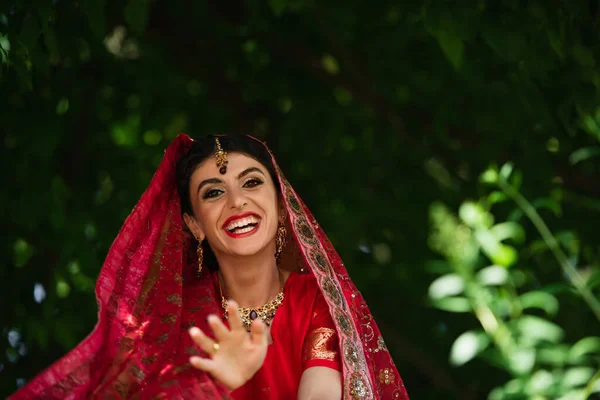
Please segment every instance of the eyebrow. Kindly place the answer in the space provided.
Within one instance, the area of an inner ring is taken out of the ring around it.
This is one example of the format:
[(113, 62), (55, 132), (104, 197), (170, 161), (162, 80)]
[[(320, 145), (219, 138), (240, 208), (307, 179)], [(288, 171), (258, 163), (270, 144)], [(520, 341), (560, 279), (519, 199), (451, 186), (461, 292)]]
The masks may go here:
[(222, 183), (222, 180), (221, 180), (217, 178), (208, 178), (210, 179), (203, 180), (199, 185), (197, 191), (198, 192), (205, 186), (209, 184), (218, 183)]
[[(198, 186), (197, 192), (201, 192), (199, 191), (205, 186), (211, 184), (222, 183), (223, 181), (221, 179), (217, 178), (208, 178), (210, 179), (203, 180)], [(263, 171), (256, 167), (250, 167), (240, 173), (237, 178), (238, 180), (249, 174), (253, 172), (257, 172), (263, 175), (264, 177), (264, 175)]]
[(242, 178), (252, 172), (258, 172), (264, 176), (264, 175), (263, 171), (256, 167), (250, 167), (240, 173), (237, 178), (238, 180)]

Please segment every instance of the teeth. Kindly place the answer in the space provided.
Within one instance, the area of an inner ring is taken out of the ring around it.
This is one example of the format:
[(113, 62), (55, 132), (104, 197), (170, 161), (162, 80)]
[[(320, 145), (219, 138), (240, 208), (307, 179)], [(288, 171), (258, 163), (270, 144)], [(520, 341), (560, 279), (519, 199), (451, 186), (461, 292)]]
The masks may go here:
[[(255, 224), (259, 222), (259, 219), (255, 216), (250, 216), (235, 220), (230, 223), (226, 226), (226, 229), (231, 231), (231, 230), (251, 224)], [(248, 231), (252, 229), (254, 227), (250, 227), (242, 229), (244, 230), (248, 229)], [(244, 233), (242, 232), (240, 231), (240, 233)]]
[(248, 227), (236, 230), (236, 234), (242, 234), (250, 231), (254, 229), (256, 227), (252, 226), (250, 226)]

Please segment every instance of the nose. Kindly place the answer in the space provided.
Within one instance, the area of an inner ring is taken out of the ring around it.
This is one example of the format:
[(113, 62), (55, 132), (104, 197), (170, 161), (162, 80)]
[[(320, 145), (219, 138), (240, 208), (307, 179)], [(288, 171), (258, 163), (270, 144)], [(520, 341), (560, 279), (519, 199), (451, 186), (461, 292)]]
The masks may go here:
[(238, 189), (230, 191), (228, 201), (230, 209), (237, 209), (235, 208), (241, 209), (247, 205), (247, 200), (242, 191)]

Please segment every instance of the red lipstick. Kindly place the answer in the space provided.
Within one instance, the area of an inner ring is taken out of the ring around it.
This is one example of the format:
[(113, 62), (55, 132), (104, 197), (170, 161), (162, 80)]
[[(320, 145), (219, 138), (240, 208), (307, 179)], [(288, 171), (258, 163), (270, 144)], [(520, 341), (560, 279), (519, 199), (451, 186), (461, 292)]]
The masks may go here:
[[(241, 238), (249, 236), (255, 233), (258, 229), (260, 225), (260, 219), (259, 215), (253, 212), (247, 212), (242, 214), (236, 215), (230, 217), (223, 223), (222, 228), (229, 237), (236, 238)], [(259, 220), (256, 224), (250, 231), (242, 233), (236, 233), (229, 231), (226, 227), (233, 221), (244, 218), (249, 216), (255, 216)]]

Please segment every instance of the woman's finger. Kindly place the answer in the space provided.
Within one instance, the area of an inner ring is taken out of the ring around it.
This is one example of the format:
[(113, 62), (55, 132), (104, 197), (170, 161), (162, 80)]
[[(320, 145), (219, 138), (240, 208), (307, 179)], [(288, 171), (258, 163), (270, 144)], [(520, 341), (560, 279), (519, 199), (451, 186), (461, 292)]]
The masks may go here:
[(227, 306), (229, 324), (232, 331), (235, 330), (245, 329), (242, 323), (238, 310), (238, 304), (233, 300), (229, 300)]
[(203, 371), (210, 373), (212, 373), (215, 368), (215, 365), (213, 360), (196, 356), (192, 356), (189, 360), (190, 364), (194, 367)]
[(220, 342), (226, 339), (229, 333), (229, 329), (224, 325), (220, 318), (215, 315), (208, 315), (208, 323), (212, 330), (214, 334), (217, 341)]
[(214, 349), (215, 341), (204, 334), (198, 327), (193, 327), (189, 329), (189, 333), (193, 340), (203, 351), (211, 356), (215, 353), (215, 347)]
[(261, 320), (257, 319), (252, 322), (251, 327), (251, 340), (254, 345), (261, 346), (267, 346), (267, 331), (266, 326)]

